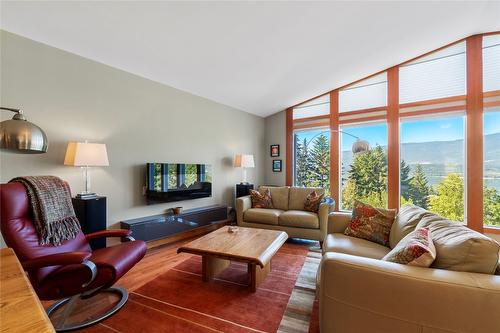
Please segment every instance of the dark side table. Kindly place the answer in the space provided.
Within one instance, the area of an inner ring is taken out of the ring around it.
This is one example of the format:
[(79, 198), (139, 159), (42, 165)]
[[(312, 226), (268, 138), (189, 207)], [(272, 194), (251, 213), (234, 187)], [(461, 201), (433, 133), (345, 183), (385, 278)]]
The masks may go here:
[[(86, 198), (81, 198), (73, 197), (72, 201), (76, 216), (80, 223), (83, 233), (86, 234), (102, 230), (106, 230), (106, 197), (102, 196), (96, 196), (98, 197)], [(93, 250), (107, 247), (106, 246), (106, 238), (92, 239), (89, 242)]]
[(252, 184), (243, 184), (241, 183), (236, 185), (236, 198), (248, 195), (250, 194), (250, 190), (252, 190), (254, 189), (254, 185)]

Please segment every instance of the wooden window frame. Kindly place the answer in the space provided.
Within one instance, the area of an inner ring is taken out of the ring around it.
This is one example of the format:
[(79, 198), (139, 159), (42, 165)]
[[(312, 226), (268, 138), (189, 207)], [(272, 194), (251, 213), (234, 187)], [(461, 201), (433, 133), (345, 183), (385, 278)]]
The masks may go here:
[[(448, 44), (392, 67), (375, 73), (328, 92), (319, 95), (289, 107), (286, 111), (286, 185), (293, 186), (293, 133), (295, 129), (303, 129), (329, 125), (331, 133), (330, 138), (330, 185), (332, 197), (335, 201), (335, 211), (339, 211), (339, 203), (341, 187), (340, 180), (340, 162), (339, 129), (341, 124), (362, 123), (377, 120), (386, 120), (388, 127), (388, 207), (398, 209), (400, 197), (400, 120), (407, 117), (450, 113), (455, 111), (466, 110), (466, 124), (465, 139), (466, 143), (465, 196), (465, 216), (468, 227), (477, 231), (496, 234), (500, 234), (500, 228), (483, 225), (483, 169), (484, 165), (483, 154), (483, 121), (484, 107), (499, 106), (500, 101), (484, 102), (485, 97), (500, 96), (500, 91), (483, 92), (483, 83), (482, 44), (483, 36), (500, 34), (500, 31), (473, 35)], [(465, 41), (466, 45), (466, 78), (467, 86), (466, 95), (440, 98), (409, 103), (399, 103), (399, 67), (438, 51)], [(378, 107), (339, 113), (339, 91), (387, 71), (387, 107)], [(323, 96), (330, 93), (330, 114), (326, 115), (293, 120), (293, 108), (302, 104)], [(430, 108), (404, 112), (399, 110), (411, 107), (427, 106)], [(460, 101), (465, 101), (465, 105), (436, 106), (440, 104)], [(382, 111), (386, 111), (385, 115), (375, 114)]]

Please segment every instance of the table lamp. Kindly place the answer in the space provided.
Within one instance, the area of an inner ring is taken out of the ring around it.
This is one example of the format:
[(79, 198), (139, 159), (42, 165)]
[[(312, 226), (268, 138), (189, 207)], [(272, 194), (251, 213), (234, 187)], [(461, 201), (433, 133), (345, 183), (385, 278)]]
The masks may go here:
[(254, 161), (254, 157), (253, 155), (245, 154), (236, 154), (234, 160), (234, 167), (241, 167), (242, 169), (242, 184), (246, 184), (248, 183), (246, 179), (246, 169), (249, 168), (254, 168), (255, 166)]
[(64, 165), (83, 167), (82, 168), (84, 172), (85, 184), (85, 191), (77, 194), (77, 197), (81, 198), (86, 197), (95, 196), (95, 192), (91, 192), (90, 172), (89, 167), (98, 166), (109, 166), (109, 163), (105, 144), (93, 143), (86, 142), (69, 142), (67, 148), (64, 163)]

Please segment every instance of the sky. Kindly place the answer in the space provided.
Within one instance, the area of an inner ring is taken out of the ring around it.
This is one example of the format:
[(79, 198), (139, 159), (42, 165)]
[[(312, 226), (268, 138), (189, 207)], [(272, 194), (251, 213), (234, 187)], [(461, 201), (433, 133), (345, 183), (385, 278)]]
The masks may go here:
[[(401, 143), (456, 140), (463, 139), (465, 134), (465, 118), (461, 116), (452, 116), (452, 117), (407, 121), (401, 122), (400, 134), (401, 136)], [(359, 137), (364, 140), (368, 141), (371, 147), (378, 145), (387, 146), (387, 124), (374, 124), (354, 127), (344, 127), (342, 131)], [(496, 133), (500, 133), (500, 112), (490, 112), (484, 114), (484, 128), (483, 130), (485, 135)], [(297, 132), (299, 139), (302, 142), (305, 137), (308, 142), (321, 132), (328, 137), (330, 134), (328, 128)], [(342, 151), (351, 150), (352, 144), (356, 139), (342, 133), (341, 138)]]

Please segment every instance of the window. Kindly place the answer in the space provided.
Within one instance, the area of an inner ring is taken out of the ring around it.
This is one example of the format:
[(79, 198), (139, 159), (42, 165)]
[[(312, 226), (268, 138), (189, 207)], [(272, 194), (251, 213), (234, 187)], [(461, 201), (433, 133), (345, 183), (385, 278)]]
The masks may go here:
[(465, 42), (461, 42), (413, 61), (409, 63), (401, 65), (399, 69), (399, 99), (400, 103), (407, 103), (446, 97), (464, 95), (466, 94), (466, 65)]
[[(344, 210), (348, 210), (352, 209), (355, 198), (378, 207), (387, 207), (387, 126), (384, 122), (383, 124), (370, 124), (347, 126), (342, 126), (340, 136), (341, 170), (341, 190), (340, 209)], [(370, 151), (354, 155), (352, 151), (352, 145), (357, 140), (354, 136), (358, 137), (362, 140), (368, 141), (370, 145)]]
[(322, 96), (305, 103), (298, 106), (294, 107), (293, 112), (293, 120), (311, 117), (329, 115), (330, 111), (330, 96), (331, 95), (327, 94)]
[(485, 36), (483, 38), (483, 89), (485, 92), (488, 91), (500, 90), (500, 34), (495, 35)]
[(401, 204), (410, 203), (423, 207), (454, 221), (464, 221), (464, 153), (465, 149), (464, 142), (464, 115), (449, 115), (441, 118), (410, 119), (404, 120), (401, 124), (401, 140), (400, 153), (401, 159), (400, 174)]
[(327, 127), (300, 131), (294, 132), (294, 145), (295, 161), (294, 186), (317, 187), (325, 188), (327, 193), (329, 193), (330, 185), (330, 131)]
[(339, 112), (345, 112), (370, 108), (385, 106), (387, 105), (387, 73), (384, 72), (343, 89), (339, 93)]
[(500, 227), (500, 107), (496, 107), (494, 112), (485, 112), (484, 117), (484, 182), (483, 202), (484, 208), (484, 224), (491, 226)]

